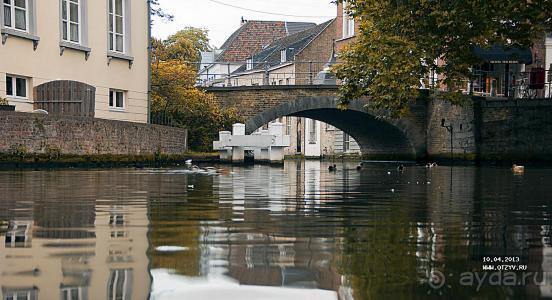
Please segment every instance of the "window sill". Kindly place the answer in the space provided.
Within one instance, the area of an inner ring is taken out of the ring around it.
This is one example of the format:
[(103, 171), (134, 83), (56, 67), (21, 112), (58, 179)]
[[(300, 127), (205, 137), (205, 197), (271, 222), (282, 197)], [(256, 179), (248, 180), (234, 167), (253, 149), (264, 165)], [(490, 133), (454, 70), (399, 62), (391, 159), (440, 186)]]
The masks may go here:
[(7, 96), (6, 99), (10, 102), (27, 103), (32, 103), (28, 98), (24, 98), (11, 96)]
[(39, 44), (40, 39), (38, 36), (22, 31), (9, 28), (3, 28), (0, 30), (2, 37), (2, 45), (6, 44), (7, 40), (10, 36), (31, 40), (33, 43), (34, 51), (38, 46), (38, 42)]
[(59, 45), (60, 47), (60, 56), (62, 56), (65, 50), (66, 49), (70, 49), (78, 51), (81, 51), (85, 53), (85, 58), (87, 61), (89, 57), (91, 52), (91, 48), (78, 44), (70, 42), (64, 41), (60, 41)]
[(134, 61), (134, 57), (121, 53), (116, 52), (107, 50), (109, 51), (107, 53), (108, 60), (108, 64), (109, 66), (112, 60), (112, 59), (116, 59), (128, 61), (129, 65), (129, 68), (131, 68)]
[(124, 108), (118, 108), (110, 107), (108, 110), (111, 112), (118, 112), (122, 113), (126, 112)]
[(343, 37), (340, 39), (336, 40), (336, 42), (340, 42), (345, 41), (352, 39), (356, 37), (356, 35), (353, 35), (349, 36)]

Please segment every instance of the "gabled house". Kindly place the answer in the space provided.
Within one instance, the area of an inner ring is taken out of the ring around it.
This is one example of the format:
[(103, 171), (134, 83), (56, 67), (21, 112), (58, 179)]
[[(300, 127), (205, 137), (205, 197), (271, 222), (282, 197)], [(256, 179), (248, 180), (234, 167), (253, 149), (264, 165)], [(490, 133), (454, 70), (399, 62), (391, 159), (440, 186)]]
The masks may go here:
[(283, 85), (312, 84), (318, 72), (320, 72), (332, 51), (332, 43), (335, 32), (335, 18), (308, 29), (282, 38), (275, 41), (258, 52), (246, 58), (243, 65), (231, 74), (228, 78), (228, 84), (233, 86), (252, 85)]
[[(338, 19), (332, 19), (306, 30), (277, 40), (260, 51), (247, 58), (242, 66), (219, 83), (230, 86), (271, 85), (299, 85), (332, 84), (332, 81), (320, 80), (320, 74), (327, 72), (328, 65), (335, 61), (335, 38), (339, 23)], [(340, 130), (328, 124), (307, 118), (289, 117), (282, 117), (278, 121), (285, 124), (286, 134), (290, 135), (292, 140), (291, 146), (285, 150), (285, 155), (301, 155), (309, 157), (319, 157), (325, 155), (332, 155), (344, 153), (359, 153), (359, 148), (355, 141)]]
[(201, 67), (199, 73), (200, 85), (209, 85), (220, 84), (220, 79), (225, 77), (234, 72), (244, 64), (246, 59), (271, 44), (276, 40), (314, 27), (316, 23), (300, 22), (272, 21), (248, 21), (242, 20), (240, 28), (233, 33), (223, 44), (220, 48), (209, 52), (202, 52)]

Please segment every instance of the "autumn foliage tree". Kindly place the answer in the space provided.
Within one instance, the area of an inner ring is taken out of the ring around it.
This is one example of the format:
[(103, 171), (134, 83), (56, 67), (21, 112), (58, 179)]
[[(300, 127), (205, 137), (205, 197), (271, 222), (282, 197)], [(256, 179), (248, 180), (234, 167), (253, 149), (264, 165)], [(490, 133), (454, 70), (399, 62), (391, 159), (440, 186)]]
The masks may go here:
[(192, 150), (201, 151), (210, 151), (212, 146), (211, 142), (217, 138), (218, 131), (231, 128), (231, 124), (238, 121), (237, 114), (234, 110), (221, 108), (217, 103), (214, 96), (206, 93), (195, 86), (197, 73), (196, 65), (188, 62), (199, 61), (199, 51), (203, 51), (208, 49), (207, 33), (203, 30), (192, 28), (187, 28), (164, 40), (152, 39), (152, 118), (154, 122), (158, 120), (169, 122), (174, 125), (188, 129), (189, 141), (189, 146)]
[(365, 96), (370, 96), (376, 110), (395, 117), (403, 115), (408, 112), (408, 104), (419, 96), (420, 79), (426, 77), (432, 70), (441, 75), (436, 86), (447, 90), (439, 95), (450, 100), (461, 100), (462, 96), (457, 89), (473, 75), (470, 68), (482, 62), (473, 52), (476, 47), (484, 48), (499, 45), (507, 47), (529, 47), (536, 38), (542, 38), (545, 32), (552, 30), (552, 0), (491, 0), (481, 1), (463, 0), (445, 1), (423, 0), (347, 0), (349, 14), (354, 17), (359, 27), (356, 42), (347, 47), (339, 56), (343, 62), (333, 70), (344, 83), (341, 87), (341, 102), (345, 107), (350, 100)]

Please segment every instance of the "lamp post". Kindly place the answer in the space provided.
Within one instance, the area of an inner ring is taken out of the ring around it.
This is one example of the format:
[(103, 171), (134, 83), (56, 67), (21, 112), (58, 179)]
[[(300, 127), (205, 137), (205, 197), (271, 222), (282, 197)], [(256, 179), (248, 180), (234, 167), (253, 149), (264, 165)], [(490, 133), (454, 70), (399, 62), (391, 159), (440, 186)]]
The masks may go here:
[(450, 134), (450, 154), (451, 164), (453, 161), (453, 127), (452, 123), (449, 123), (449, 125), (446, 125), (445, 122), (447, 120), (443, 119), (441, 121), (441, 127), (444, 127)]

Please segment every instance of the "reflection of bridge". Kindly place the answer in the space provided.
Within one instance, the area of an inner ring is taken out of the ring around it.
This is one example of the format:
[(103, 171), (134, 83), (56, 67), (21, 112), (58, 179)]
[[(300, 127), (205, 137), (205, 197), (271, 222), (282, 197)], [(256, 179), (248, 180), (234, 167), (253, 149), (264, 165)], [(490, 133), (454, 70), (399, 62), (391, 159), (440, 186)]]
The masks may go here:
[[(271, 121), (284, 116), (304, 117), (325, 122), (342, 130), (351, 136), (359, 143), (363, 155), (370, 158), (414, 158), (418, 159), (444, 157), (448, 158), (452, 150), (457, 157), (468, 159), (550, 159), (552, 155), (552, 144), (545, 142), (552, 137), (552, 122), (546, 121), (552, 119), (552, 101), (540, 99), (525, 100), (485, 99), (474, 97), (472, 102), (462, 108), (440, 100), (420, 100), (412, 101), (409, 115), (399, 119), (378, 119), (363, 107), (369, 103), (368, 99), (353, 100), (346, 111), (337, 109), (337, 86), (323, 85), (280, 85), (270, 86), (211, 87), (205, 90), (214, 94), (223, 107), (235, 107), (246, 123), (246, 132), (250, 133)], [(453, 127), (452, 134), (441, 126), (443, 119)]]

